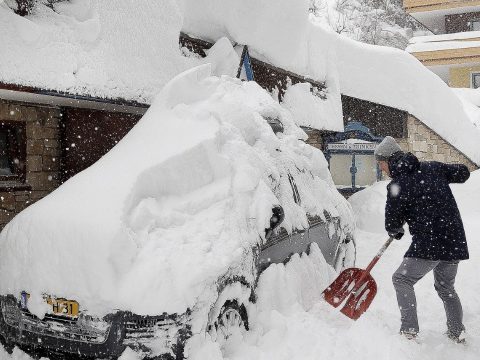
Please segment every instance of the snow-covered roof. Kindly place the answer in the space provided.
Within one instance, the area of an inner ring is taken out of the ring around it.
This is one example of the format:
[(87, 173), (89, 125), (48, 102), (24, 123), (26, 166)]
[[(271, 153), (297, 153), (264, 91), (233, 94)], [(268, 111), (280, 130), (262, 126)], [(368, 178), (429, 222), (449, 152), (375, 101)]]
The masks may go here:
[(480, 31), (470, 31), (466, 32), (462, 32), (443, 34), (432, 35), (420, 36), (416, 36), (409, 39), (410, 44), (430, 42), (446, 41), (463, 40), (471, 39), (480, 38)]
[[(255, 1), (185, 0), (179, 4), (173, 0), (163, 1), (161, 6), (154, 0), (140, 0), (133, 4), (126, 0), (74, 0), (55, 5), (56, 13), (46, 6), (38, 5), (34, 15), (24, 18), (17, 16), (4, 4), (0, 4), (0, 45), (10, 50), (0, 52), (0, 82), (21, 84), (100, 97), (122, 98), (142, 102), (149, 102), (168, 80), (180, 71), (205, 62), (215, 63), (229, 53), (233, 56), (230, 48), (224, 46), (215, 59), (202, 59), (182, 56), (178, 49), (178, 38), (180, 31), (214, 42), (226, 36), (233, 42), (249, 45), (252, 55), (274, 65), (319, 81), (324, 81), (332, 92), (331, 103), (322, 107), (333, 116), (338, 116), (338, 93), (407, 111), (418, 118), (476, 163), (480, 165), (480, 130), (475, 127), (464, 110), (461, 102), (444, 82), (408, 53), (395, 49), (362, 44), (341, 36), (315, 22), (308, 14), (308, 1), (276, 0)], [(311, 122), (306, 113), (298, 111), (305, 124)], [(321, 109), (310, 101), (308, 109)], [(224, 73), (224, 66), (218, 66), (219, 73)], [(322, 128), (322, 124), (310, 123), (316, 127)], [(297, 88), (292, 98), (301, 91)], [(303, 102), (291, 101), (297, 105)]]
[(182, 12), (175, 1), (163, 1), (161, 5), (152, 0), (139, 0), (134, 3), (124, 0), (74, 0), (55, 4), (55, 11), (38, 2), (32, 15), (25, 17), (18, 16), (4, 3), (0, 0), (0, 47), (0, 82), (22, 85), (101, 98), (118, 98), (146, 103), (150, 103), (155, 95), (170, 79), (183, 70), (199, 64), (198, 60), (181, 56), (178, 45), (178, 37), (182, 24)]
[(308, 1), (273, 0), (260, 2), (253, 0), (236, 1), (208, 0), (184, 0), (184, 16), (183, 31), (207, 39), (214, 40), (226, 34), (234, 41), (244, 44), (248, 44), (253, 54), (275, 65), (320, 81), (326, 80), (327, 88), (332, 82), (337, 81), (339, 90), (342, 94), (404, 110), (415, 116), (476, 163), (480, 165), (480, 130), (473, 123), (464, 110), (462, 103), (449, 87), (436, 75), (423, 66), (416, 58), (406, 52), (397, 49), (363, 44), (344, 37), (316, 23), (314, 18), (308, 15)]
[[(13, 84), (97, 98), (118, 99), (148, 104), (167, 82), (181, 71), (205, 63), (213, 64), (213, 73), (217, 75), (235, 75), (240, 59), (227, 38), (217, 38), (213, 47), (209, 49), (205, 59), (180, 51), (178, 43), (182, 22), (182, 10), (174, 0), (163, 1), (160, 7), (157, 1), (143, 0), (136, 2), (109, 0), (72, 1), (54, 4), (54, 10), (39, 3), (35, 8), (33, 14), (23, 18), (17, 15), (4, 3), (0, 2), (0, 46), (10, 50), (0, 52), (0, 84)], [(320, 99), (307, 92), (300, 92), (297, 87), (289, 92), (289, 109), (297, 113), (300, 126), (339, 131), (343, 130), (340, 94), (333, 87)], [(304, 109), (312, 110), (308, 114)]]
[(443, 50), (458, 49), (476, 48), (480, 47), (480, 41), (462, 41), (459, 40), (455, 41), (447, 41), (425, 42), (416, 42), (409, 45), (406, 49), (407, 52), (412, 53), (416, 52), (433, 51)]

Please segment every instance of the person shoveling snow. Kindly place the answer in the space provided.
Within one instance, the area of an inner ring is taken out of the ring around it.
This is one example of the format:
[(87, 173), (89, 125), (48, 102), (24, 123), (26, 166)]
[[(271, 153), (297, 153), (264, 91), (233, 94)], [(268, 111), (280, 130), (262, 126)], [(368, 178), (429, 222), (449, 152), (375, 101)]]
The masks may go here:
[(381, 169), (393, 179), (387, 186), (387, 198), (385, 212), (385, 227), (390, 236), (400, 240), (404, 234), (403, 226), (406, 222), (413, 237), (412, 243), (405, 255), (402, 263), (392, 277), (401, 314), (401, 324), (400, 333), (409, 339), (416, 339), (419, 329), (416, 299), (413, 286), (428, 273), (433, 270), (436, 291), (443, 302), (447, 318), (447, 337), (458, 343), (465, 343), (462, 306), (454, 287), (459, 261), (469, 258), (468, 249), (462, 220), (454, 197), (449, 186), (450, 183), (464, 183), (470, 176), (468, 168), (461, 164), (446, 164), (439, 162), (420, 162), (412, 153), (404, 153), (392, 137), (387, 136), (376, 148), (375, 155)]

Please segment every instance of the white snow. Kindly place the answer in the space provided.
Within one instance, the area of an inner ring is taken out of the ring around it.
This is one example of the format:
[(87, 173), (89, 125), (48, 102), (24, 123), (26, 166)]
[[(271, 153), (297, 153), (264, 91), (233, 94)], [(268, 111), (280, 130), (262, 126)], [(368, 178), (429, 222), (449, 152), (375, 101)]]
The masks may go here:
[[(418, 343), (401, 338), (398, 334), (400, 316), (391, 279), (392, 274), (400, 264), (411, 239), (407, 232), (405, 238), (392, 244), (372, 272), (378, 286), (377, 295), (369, 310), (357, 321), (350, 320), (320, 299), (321, 290), (336, 276), (315, 251), (309, 256), (295, 257), (286, 265), (273, 265), (261, 276), (258, 303), (249, 309), (252, 315), (251, 330), (244, 338), (234, 337), (225, 347), (222, 353), (217, 344), (211, 342), (208, 338), (195, 337), (188, 342), (190, 359), (303, 359), (361, 360), (376, 359), (423, 359), (427, 360), (476, 359), (480, 348), (480, 306), (477, 300), (480, 284), (476, 271), (480, 247), (476, 240), (480, 227), (478, 223), (480, 194), (480, 171), (472, 172), (471, 179), (465, 184), (452, 185), (464, 221), (472, 259), (460, 263), (456, 286), (463, 303), (468, 346), (452, 344), (443, 334), (446, 329), (443, 305), (433, 289), (433, 279), (431, 273), (417, 284), (416, 288), (421, 331)], [(384, 228), (384, 209), (386, 198), (386, 182), (380, 182), (352, 196), (351, 201), (357, 219), (358, 267), (365, 268), (387, 238)]]
[[(4, 4), (0, 4), (0, 46), (9, 50), (0, 52), (0, 82), (31, 86), (37, 88), (97, 97), (130, 100), (150, 104), (156, 94), (170, 79), (183, 70), (206, 63), (212, 64), (212, 74), (235, 76), (240, 60), (229, 39), (222, 37), (217, 38), (214, 46), (207, 51), (207, 57), (203, 59), (190, 53), (185, 49), (179, 50), (178, 40), (183, 15), (178, 2), (171, 0), (163, 1), (161, 6), (153, 0), (141, 0), (134, 3), (127, 0), (114, 1), (110, 0), (75, 0), (55, 4), (53, 9), (38, 3), (33, 14), (24, 18), (14, 14), (12, 10)], [(300, 94), (294, 101), (309, 104), (311, 110), (320, 111), (319, 115), (307, 120), (301, 117), (300, 122), (319, 129), (343, 130), (340, 95), (333, 84), (324, 103), (310, 94)], [(276, 31), (271, 27), (271, 33), (266, 34), (262, 41), (266, 41), (268, 36), (273, 36)], [(280, 52), (285, 44), (280, 42), (278, 48)], [(300, 14), (297, 6), (295, 11)]]
[[(258, 304), (249, 309), (254, 315), (251, 331), (243, 338), (234, 338), (227, 344), (222, 354), (217, 345), (206, 339), (193, 338), (190, 343), (191, 359), (318, 359), (344, 360), (349, 359), (367, 360), (372, 359), (423, 359), (427, 360), (476, 359), (480, 348), (480, 306), (477, 300), (480, 284), (476, 271), (480, 247), (476, 240), (480, 227), (478, 223), (480, 194), (480, 171), (475, 171), (466, 184), (452, 185), (465, 225), (471, 256), (470, 260), (461, 262), (456, 286), (464, 308), (464, 320), (467, 331), (468, 346), (457, 345), (449, 341), (443, 333), (446, 329), (443, 305), (433, 289), (433, 276), (429, 274), (416, 285), (419, 319), (421, 329), (419, 343), (404, 339), (399, 336), (400, 316), (391, 279), (392, 274), (400, 264), (411, 239), (408, 234), (403, 239), (392, 244), (372, 272), (378, 286), (377, 295), (369, 310), (357, 321), (350, 320), (320, 299), (320, 291), (336, 277), (322, 259), (314, 253), (309, 256), (295, 257), (289, 264), (272, 266), (261, 276)], [(384, 228), (384, 209), (386, 198), (386, 182), (380, 182), (352, 196), (351, 201), (357, 219), (358, 267), (365, 268), (387, 238)]]
[[(475, 127), (464, 110), (462, 103), (439, 77), (430, 71), (411, 55), (401, 50), (364, 44), (353, 41), (325, 28), (308, 14), (309, 1), (277, 0), (266, 0), (258, 1), (184, 0), (184, 20), (182, 31), (212, 41), (225, 36), (238, 43), (249, 45), (252, 54), (275, 65), (320, 81), (325, 81), (329, 87), (328, 75), (331, 71), (338, 73), (339, 93), (404, 110), (415, 116), (475, 162), (480, 164), (480, 130)], [(335, 70), (331, 65), (333, 61)]]
[(460, 99), (464, 107), (464, 111), (466, 112), (473, 123), (476, 127), (480, 129), (480, 89), (462, 88), (451, 88), (454, 92)]
[[(46, 6), (38, 5), (34, 14), (25, 18), (18, 17), (4, 4), (0, 4), (0, 17), (1, 47), (10, 50), (0, 52), (0, 80), (5, 82), (102, 97), (115, 97), (149, 103), (167, 81), (179, 72), (205, 62), (214, 63), (214, 74), (226, 73), (230, 75), (235, 63), (232, 49), (225, 46), (225, 39), (218, 51), (211, 51), (211, 59), (181, 56), (178, 46), (179, 30), (215, 42), (225, 36), (234, 43), (249, 45), (252, 55), (278, 66), (326, 83), (332, 90), (326, 104), (312, 98), (299, 99), (294, 95), (290, 95), (290, 106), (297, 109), (299, 104), (305, 104), (309, 109), (326, 112), (324, 117), (314, 117), (304, 111), (298, 111), (299, 123), (323, 129), (329, 127), (324, 122), (339, 128), (338, 106), (338, 93), (405, 110), (418, 118), (475, 162), (480, 164), (480, 130), (473, 125), (461, 102), (437, 76), (429, 71), (412, 56), (400, 50), (362, 44), (341, 36), (322, 26), (315, 18), (308, 15), (309, 0), (230, 0), (184, 0), (180, 3), (170, 0), (162, 2), (162, 6), (151, 0), (140, 0), (133, 5), (129, 0), (76, 0), (55, 5), (56, 13)], [(227, 64), (215, 64), (220, 59), (226, 59)], [(301, 90), (291, 90), (298, 95)]]
[(119, 98), (149, 104), (158, 91), (172, 78), (180, 72), (203, 63), (212, 63), (214, 75), (234, 75), (240, 60), (227, 39), (221, 39), (210, 51), (206, 60), (182, 56), (177, 42), (182, 24), (182, 14), (176, 1), (172, 0), (162, 1), (161, 6), (150, 0), (140, 0), (133, 3), (128, 0), (73, 0), (55, 4), (55, 11), (38, 2), (33, 15), (20, 17), (4, 4), (0, 4), (0, 46), (8, 51), (0, 51), (0, 82), (9, 83), (103, 98)]
[[(205, 62), (214, 63), (214, 74), (231, 74), (235, 61), (233, 50), (225, 46), (225, 39), (218, 51), (211, 50), (211, 59), (183, 57), (178, 49), (178, 35), (181, 30), (208, 40), (218, 41), (225, 36), (232, 42), (249, 45), (253, 55), (280, 67), (326, 82), (331, 91), (327, 102), (322, 104), (315, 98), (299, 99), (290, 93), (290, 107), (295, 111), (301, 103), (309, 109), (324, 112), (325, 116), (313, 117), (305, 111), (297, 111), (300, 124), (321, 129), (340, 126), (338, 99), (340, 93), (407, 111), (418, 118), (475, 162), (480, 164), (480, 130), (473, 126), (461, 102), (441, 80), (408, 54), (399, 50), (357, 43), (324, 28), (308, 15), (309, 1), (303, 0), (258, 1), (184, 0), (179, 5), (172, 0), (164, 1), (160, 7), (152, 0), (142, 0), (133, 6), (129, 1), (76, 0), (55, 5), (56, 12), (42, 5), (38, 6), (34, 15), (24, 18), (17, 16), (4, 4), (0, 5), (1, 47), (10, 49), (0, 53), (0, 81), (103, 97), (116, 97), (143, 102), (150, 102), (163, 85), (178, 72)], [(228, 63), (216, 64), (220, 58)], [(301, 90), (291, 90), (298, 95)]]
[(418, 43), (435, 42), (447, 41), (462, 40), (466, 40), (471, 39), (480, 38), (480, 31), (466, 31), (468, 32), (463, 32), (443, 34), (432, 35), (422, 36), (416, 36), (409, 39), (410, 44)]
[(462, 41), (447, 41), (425, 42), (416, 42), (409, 45), (405, 50), (410, 53), (430, 51), (457, 49), (478, 48), (480, 45), (480, 41), (475, 40), (469, 41), (464, 40)]
[(464, 88), (452, 88), (452, 89), (456, 94), (456, 95), (478, 107), (480, 107), (480, 89)]
[[(222, 37), (250, 46), (255, 55), (282, 67), (326, 82), (329, 88), (338, 80), (338, 92), (409, 111), (479, 164), (480, 160), (479, 133), (463, 110), (463, 104), (443, 82), (405, 52), (355, 43), (312, 23), (307, 16), (308, 0), (269, 0), (184, 0), (179, 9), (174, 1), (164, 1), (161, 8), (151, 1), (138, 1), (133, 9), (127, 0), (74, 0), (57, 7), (58, 14), (41, 5), (32, 17), (20, 18), (0, 3), (0, 27), (2, 45), (10, 50), (0, 52), (0, 74), (2, 81), (33, 85), (44, 84), (54, 89), (98, 96), (115, 96), (146, 102), (176, 73), (204, 61), (195, 58), (179, 58), (178, 33), (181, 28), (206, 39), (219, 40), (217, 49), (210, 50), (213, 64), (196, 68), (170, 81), (137, 126), (107, 156), (16, 217), (0, 235), (0, 292), (17, 294), (24, 289), (38, 300), (45, 292), (76, 299), (93, 314), (100, 315), (118, 307), (141, 313), (180, 312), (200, 299), (207, 302), (215, 296), (214, 281), (232, 266), (243, 267), (251, 257), (247, 250), (264, 230), (272, 204), (281, 203), (286, 212), (285, 227), (289, 230), (306, 226), (305, 212), (322, 215), (324, 209), (347, 220), (352, 211), (334, 189), (323, 154), (298, 140), (306, 135), (294, 124), (292, 113), (272, 100), (257, 84), (209, 76), (232, 71), (236, 57)], [(452, 186), (462, 212), (472, 259), (461, 263), (457, 287), (464, 306), (469, 345), (463, 348), (447, 342), (442, 334), (444, 327), (443, 306), (434, 293), (431, 275), (417, 285), (422, 333), (419, 345), (397, 337), (399, 315), (390, 278), (408, 245), (408, 238), (394, 243), (373, 271), (380, 289), (368, 313), (354, 323), (320, 300), (320, 291), (336, 276), (315, 246), (310, 255), (294, 256), (287, 265), (273, 265), (260, 277), (258, 303), (250, 308), (252, 330), (243, 338), (233, 338), (222, 351), (207, 336), (197, 335), (188, 342), (189, 358), (230, 359), (370, 359), (375, 358), (445, 360), (454, 358), (477, 359), (480, 348), (480, 306), (477, 299), (480, 288), (476, 260), (480, 255), (479, 234), (480, 172), (476, 170), (467, 184)], [(365, 267), (386, 238), (383, 228), (384, 183), (379, 183), (350, 198), (357, 220), (358, 266)], [(290, 187), (281, 172), (298, 171), (302, 207), (297, 206), (286, 193)], [(290, 108), (306, 123), (315, 120), (299, 111), (298, 104), (318, 108), (314, 101), (306, 103), (298, 100), (297, 93), (307, 92), (301, 85), (290, 90)], [(285, 135), (275, 136), (263, 118), (279, 118), (285, 126)], [(11, 356), (0, 349), (0, 359), (30, 359), (17, 348)], [(143, 37), (158, 40), (159, 47), (140, 41)], [(135, 360), (136, 354), (127, 351), (122, 358)], [(42, 310), (34, 301), (32, 311), (41, 316)], [(310, 168), (315, 181), (313, 187), (310, 175), (301, 172)], [(147, 290), (158, 297), (138, 296)], [(116, 59), (112, 65), (103, 59)], [(272, 181), (279, 186), (272, 192)], [(146, 70), (137, 78), (138, 69)], [(344, 228), (353, 228), (346, 220)]]
[[(234, 337), (226, 345), (223, 351), (207, 337), (196, 336), (188, 342), (189, 359), (215, 359), (304, 360), (328, 359), (332, 360), (407, 359), (442, 360), (460, 359), (477, 360), (480, 349), (480, 307), (477, 296), (480, 291), (480, 280), (477, 273), (480, 244), (476, 241), (480, 228), (478, 221), (480, 214), (480, 171), (474, 171), (466, 184), (456, 184), (452, 186), (465, 226), (471, 259), (460, 263), (456, 286), (464, 308), (464, 322), (467, 329), (468, 346), (461, 346), (451, 343), (443, 334), (446, 326), (443, 305), (433, 289), (433, 279), (430, 273), (416, 285), (419, 319), (421, 329), (419, 343), (406, 340), (397, 335), (400, 324), (400, 317), (391, 280), (391, 276), (401, 262), (410, 241), (408, 233), (405, 238), (392, 244), (372, 272), (378, 286), (378, 292), (369, 310), (358, 320), (354, 322), (347, 318), (320, 299), (320, 290), (336, 277), (316, 249), (309, 255), (296, 256), (286, 265), (273, 265), (261, 276), (258, 304), (249, 308), (251, 329), (244, 338)], [(359, 222), (356, 238), (359, 243), (358, 249), (357, 266), (364, 268), (387, 238), (383, 228), (383, 211), (386, 198), (386, 182), (381, 182), (354, 195), (351, 202)], [(9, 355), (0, 348), (0, 360), (31, 360), (28, 356), (16, 348), (13, 355)], [(136, 359), (136, 353), (126, 352), (124, 359)]]
[(24, 18), (14, 14), (5, 4), (0, 4), (0, 19), (1, 47), (9, 51), (0, 51), (0, 81), (5, 82), (98, 97), (115, 97), (142, 102), (149, 102), (162, 86), (176, 74), (188, 67), (191, 60), (181, 56), (178, 47), (178, 34), (182, 25), (182, 14), (176, 2), (172, 0), (163, 1), (161, 6), (147, 0), (136, 1), (134, 7), (130, 0), (75, 0), (55, 5), (56, 12), (46, 6), (38, 4), (33, 15)]
[[(269, 224), (272, 206), (281, 204), (285, 212), (284, 227), (289, 231), (308, 226), (306, 212), (324, 217), (324, 210), (342, 218), (343, 237), (352, 230), (351, 209), (335, 188), (322, 152), (302, 142), (306, 135), (292, 120), (292, 116), (255, 83), (227, 77), (210, 77), (212, 65), (206, 64), (183, 73), (168, 83), (141, 120), (110, 152), (91, 167), (71, 179), (45, 198), (29, 207), (10, 222), (0, 235), (0, 293), (17, 295), (23, 290), (40, 298), (44, 293), (76, 300), (92, 315), (101, 315), (116, 309), (130, 310), (140, 314), (181, 313), (203, 301), (210, 307), (216, 296), (216, 283), (219, 277), (236, 268), (252, 268), (252, 246), (259, 242)], [(302, 207), (293, 202), (288, 174), (294, 174), (302, 201)], [(277, 118), (284, 124), (284, 134), (275, 135), (264, 118)], [(247, 281), (254, 275), (250, 272), (244, 271)]]
[[(300, 83), (289, 87), (285, 93), (282, 104), (286, 109), (290, 110), (297, 125), (321, 130), (340, 131), (344, 131), (341, 95), (338, 89), (337, 77), (336, 73), (330, 73), (330, 79), (325, 99), (319, 97), (311, 94), (311, 88), (309, 83)], [(332, 72), (335, 71), (335, 67), (331, 65)]]

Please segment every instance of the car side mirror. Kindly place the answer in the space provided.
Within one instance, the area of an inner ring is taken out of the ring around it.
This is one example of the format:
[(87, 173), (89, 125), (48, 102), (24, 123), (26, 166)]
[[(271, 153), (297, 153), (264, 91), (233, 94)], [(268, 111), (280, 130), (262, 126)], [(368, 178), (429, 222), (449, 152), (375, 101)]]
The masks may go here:
[(283, 221), (285, 216), (283, 208), (279, 205), (272, 207), (272, 215), (270, 219), (270, 227), (266, 229), (265, 230), (265, 238), (268, 239), (272, 234), (275, 229), (279, 227), (279, 226)]

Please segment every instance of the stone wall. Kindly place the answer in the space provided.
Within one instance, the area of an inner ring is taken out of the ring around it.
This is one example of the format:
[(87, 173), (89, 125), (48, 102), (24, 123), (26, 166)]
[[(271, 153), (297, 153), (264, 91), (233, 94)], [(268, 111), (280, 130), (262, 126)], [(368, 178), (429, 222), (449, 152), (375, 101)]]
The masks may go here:
[(22, 146), (26, 146), (26, 166), (25, 181), (15, 183), (0, 181), (0, 229), (17, 214), (26, 207), (42, 198), (59, 186), (61, 146), (60, 141), (60, 121), (61, 113), (59, 108), (32, 106), (0, 100), (0, 121), (17, 122), (25, 124), (26, 142)]
[(420, 160), (429, 161), (439, 161), (447, 163), (461, 163), (466, 165), (469, 169), (471, 171), (478, 169), (478, 166), (476, 165), (469, 159), (428, 127), (413, 116), (409, 114), (407, 122), (407, 139), (397, 139), (403, 150), (414, 153)]
[(303, 128), (302, 126), (302, 128), (308, 136), (308, 138), (306, 141), (306, 143), (315, 147), (321, 150), (323, 150), (324, 144), (323, 136), (324, 132), (315, 129), (309, 128)]

